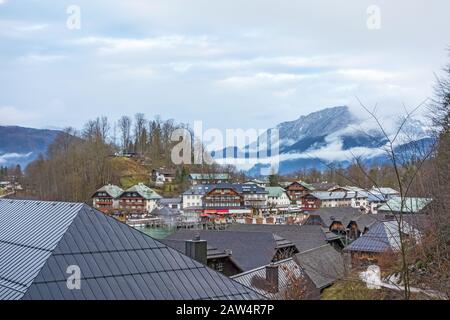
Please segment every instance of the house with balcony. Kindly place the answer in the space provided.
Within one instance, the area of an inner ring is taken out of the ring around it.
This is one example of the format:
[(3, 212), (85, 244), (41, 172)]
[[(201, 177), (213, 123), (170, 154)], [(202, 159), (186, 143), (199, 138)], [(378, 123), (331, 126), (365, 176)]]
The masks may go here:
[(267, 204), (269, 208), (277, 210), (283, 210), (288, 209), (291, 203), (291, 200), (286, 190), (281, 187), (266, 187), (265, 189), (268, 193), (268, 197)]
[(314, 191), (315, 189), (313, 186), (303, 181), (295, 181), (291, 183), (290, 183), (285, 186), (285, 189), (293, 204), (301, 204), (302, 197)]
[(119, 196), (123, 193), (123, 189), (115, 185), (109, 184), (102, 187), (95, 192), (92, 196), (93, 203), (93, 207), (104, 213), (115, 210), (119, 209)]
[(142, 183), (139, 183), (126, 190), (120, 195), (119, 200), (119, 206), (120, 210), (126, 211), (132, 213), (140, 214), (144, 214), (151, 213), (157, 206), (158, 202), (162, 197), (153, 190)]

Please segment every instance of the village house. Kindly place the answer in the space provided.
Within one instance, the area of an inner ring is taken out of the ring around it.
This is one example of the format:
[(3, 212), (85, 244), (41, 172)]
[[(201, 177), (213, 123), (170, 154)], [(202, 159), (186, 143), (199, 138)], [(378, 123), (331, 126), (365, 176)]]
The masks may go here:
[(413, 245), (420, 242), (421, 238), (420, 232), (410, 224), (404, 221), (399, 229), (398, 221), (390, 221), (379, 221), (375, 224), (363, 235), (344, 248), (344, 252), (350, 254), (351, 258), (351, 263), (353, 267), (364, 265), (376, 264), (379, 256), (385, 253), (397, 253), (400, 249), (400, 232), (402, 233), (403, 237), (407, 239), (410, 244)]
[(378, 213), (378, 208), (385, 204), (387, 200), (386, 199), (381, 193), (371, 192), (369, 192), (367, 196), (367, 200), (369, 213), (376, 214)]
[(295, 204), (301, 205), (302, 203), (303, 196), (304, 196), (315, 190), (311, 185), (305, 182), (301, 181), (295, 181), (291, 183), (290, 183), (285, 186), (285, 189), (292, 203)]
[(166, 183), (171, 183), (175, 180), (176, 172), (174, 169), (160, 168), (158, 169), (153, 169), (151, 175), (151, 180), (157, 185), (163, 185)]
[(206, 192), (203, 198), (203, 206), (206, 208), (230, 208), (228, 207), (240, 208), (244, 206), (244, 199), (242, 195), (231, 185), (225, 184), (217, 184), (210, 190)]
[(388, 187), (375, 187), (375, 186), (368, 192), (376, 194), (380, 194), (386, 199), (384, 200), (389, 200), (390, 198), (400, 196), (400, 195), (399, 191), (393, 189)]
[(233, 184), (223, 183), (221, 184), (195, 185), (183, 192), (182, 196), (183, 210), (193, 210), (201, 213), (218, 214), (249, 214), (254, 210), (259, 211), (267, 209), (267, 197), (268, 193), (265, 189), (254, 184)]
[(274, 209), (278, 211), (286, 211), (289, 207), (291, 203), (291, 200), (286, 191), (281, 187), (267, 187), (264, 189), (268, 192), (267, 205), (270, 209)]
[(257, 179), (251, 179), (253, 180), (249, 180), (243, 183), (246, 184), (255, 184), (259, 186), (260, 187), (265, 188), (267, 186), (268, 182), (266, 181), (261, 180)]
[(315, 210), (322, 207), (348, 207), (361, 208), (366, 210), (368, 205), (367, 198), (367, 193), (360, 191), (321, 191), (305, 194), (301, 199), (301, 203), (302, 209), (306, 211)]
[(333, 208), (322, 208), (309, 214), (308, 218), (304, 222), (305, 225), (320, 225), (333, 233), (341, 236), (342, 245), (346, 245), (360, 237), (364, 233), (368, 231), (372, 225), (373, 225), (378, 221), (377, 216), (363, 213), (360, 209), (349, 207), (337, 207)]
[(304, 271), (312, 281), (317, 289), (321, 291), (330, 286), (335, 282), (341, 279), (343, 279), (346, 273), (346, 267), (343, 255), (328, 244), (308, 250), (306, 250), (295, 255), (294, 259), (296, 262)]
[(230, 179), (229, 174), (227, 173), (204, 173), (206, 174), (198, 173), (190, 173), (188, 177), (189, 182), (193, 185), (204, 184), (213, 184), (228, 183)]
[(105, 213), (110, 211), (119, 209), (119, 196), (123, 193), (123, 189), (115, 185), (109, 184), (104, 186), (99, 189), (92, 195), (93, 203), (93, 207)]
[[(74, 203), (0, 199), (1, 234), (0, 300), (132, 300), (136, 299), (151, 300), (204, 300), (235, 299), (239, 300), (264, 299), (261, 295), (218, 272), (137, 230), (82, 203)], [(79, 275), (80, 287), (75, 283), (69, 283), (68, 278), (77, 266), (80, 271)]]
[(157, 207), (158, 199), (159, 201), (162, 197), (153, 190), (142, 183), (139, 183), (126, 190), (120, 195), (119, 200), (119, 207), (120, 209), (131, 213), (144, 214), (150, 213)]
[(318, 182), (310, 183), (310, 184), (314, 189), (314, 191), (328, 191), (336, 187), (336, 184), (332, 183), (329, 183), (325, 181), (323, 182)]
[(267, 208), (268, 194), (265, 188), (253, 183), (247, 183), (243, 184), (232, 184), (233, 188), (239, 193), (243, 195), (244, 201), (244, 206), (262, 210)]

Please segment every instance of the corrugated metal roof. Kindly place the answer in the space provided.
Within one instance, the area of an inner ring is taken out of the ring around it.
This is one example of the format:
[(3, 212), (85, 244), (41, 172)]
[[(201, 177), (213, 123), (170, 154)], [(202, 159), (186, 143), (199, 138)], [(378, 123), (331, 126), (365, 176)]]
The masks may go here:
[(123, 194), (127, 193), (128, 192), (135, 192), (137, 193), (144, 198), (147, 199), (151, 200), (152, 199), (161, 199), (162, 197), (152, 189), (141, 183), (138, 184), (133, 186), (126, 190)]
[(356, 192), (352, 191), (346, 192), (334, 192), (322, 191), (318, 191), (316, 192), (312, 192), (311, 195), (312, 195), (318, 199), (323, 200), (345, 199), (349, 199), (357, 197), (359, 198), (363, 197), (367, 197), (367, 194), (362, 192)]
[[(190, 299), (256, 299), (261, 298), (252, 290), (212, 270), (157, 241), (143, 233), (97, 211), (84, 204), (77, 204), (46, 202), (0, 200), (0, 240), (1, 250), (0, 271), (0, 299)], [(81, 274), (81, 289), (70, 290), (67, 286), (67, 268), (72, 265), (80, 266)]]
[(281, 197), (283, 193), (287, 192), (281, 187), (267, 187), (264, 189), (268, 192), (268, 196), (271, 197)]
[(0, 200), (0, 295), (0, 299), (17, 299), (22, 297), (52, 252), (83, 205), (75, 203), (48, 202), (13, 200)]
[[(429, 198), (405, 197), (403, 198), (395, 196), (390, 199), (383, 205), (378, 209), (379, 211), (400, 212), (401, 210), (405, 213), (416, 213), (423, 209), (427, 205), (433, 200)], [(402, 205), (402, 200), (403, 202), (403, 208)]]
[[(354, 241), (343, 250), (347, 251), (370, 252), (380, 253), (388, 250), (398, 251), (400, 247), (400, 239), (398, 227), (398, 223), (395, 221), (384, 221), (378, 223), (371, 227), (369, 231)], [(403, 233), (410, 236), (417, 241), (420, 241), (420, 232), (404, 221), (401, 229)]]
[(229, 174), (227, 173), (217, 173), (205, 174), (193, 173), (189, 175), (190, 178), (194, 180), (206, 180), (210, 179), (221, 180), (228, 180), (229, 178)]
[(123, 189), (115, 185), (109, 184), (107, 185), (106, 185), (97, 190), (96, 193), (99, 192), (106, 192), (109, 196), (113, 198), (117, 198), (123, 193)]

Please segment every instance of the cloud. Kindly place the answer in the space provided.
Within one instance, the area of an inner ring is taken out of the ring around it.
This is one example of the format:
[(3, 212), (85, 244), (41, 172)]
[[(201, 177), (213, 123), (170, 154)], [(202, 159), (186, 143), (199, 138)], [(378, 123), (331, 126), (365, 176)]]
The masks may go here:
[(67, 58), (66, 57), (65, 55), (42, 54), (29, 54), (27, 55), (19, 58), (20, 63), (21, 62), (34, 64), (35, 63), (48, 63), (60, 61), (61, 61)]
[(31, 122), (37, 119), (39, 117), (35, 113), (28, 111), (22, 110), (18, 108), (10, 106), (0, 106), (0, 125), (11, 125), (26, 124)]
[(358, 81), (364, 81), (381, 82), (400, 79), (400, 75), (394, 72), (390, 72), (382, 70), (368, 69), (346, 69), (342, 70), (338, 70), (336, 73), (345, 77), (351, 80)]
[(270, 85), (276, 84), (277, 85), (289, 83), (293, 83), (301, 81), (310, 78), (315, 77), (315, 75), (300, 74), (284, 73), (273, 73), (262, 72), (247, 76), (236, 76), (223, 79), (219, 81), (220, 86), (221, 85), (241, 88), (244, 87), (250, 87)]
[(190, 50), (195, 50), (197, 54), (204, 55), (218, 54), (222, 51), (214, 45), (214, 40), (207, 36), (168, 35), (149, 38), (128, 38), (106, 37), (101, 37), (93, 36), (81, 38), (71, 42), (77, 45), (91, 46), (97, 49), (98, 54), (119, 54), (133, 52), (166, 51), (181, 50), (179, 49)]
[[(76, 1), (81, 9), (82, 19), (81, 30), (67, 30), (65, 6), (57, 6), (50, 0), (36, 2), (8, 1), (2, 8), (0, 23), (0, 105), (14, 105), (22, 115), (14, 118), (24, 121), (30, 111), (42, 116), (21, 122), (43, 127), (69, 125), (80, 127), (90, 118), (107, 113), (113, 121), (124, 113), (148, 112), (150, 117), (156, 114), (189, 123), (202, 119), (208, 126), (223, 129), (230, 127), (269, 127), (325, 107), (346, 104), (355, 109), (361, 109), (354, 97), (358, 96), (371, 106), (378, 102), (382, 114), (403, 113), (402, 102), (412, 107), (431, 94), (435, 75), (446, 62), (447, 32), (450, 27), (446, 14), (450, 9), (450, 1), (437, 0), (435, 5), (426, 7), (427, 16), (423, 16), (425, 4), (411, 5), (407, 0), (383, 1), (380, 5), (382, 12), (382, 28), (376, 32), (366, 28), (367, 8), (371, 3), (365, 0), (346, 1), (338, 7), (330, 0), (306, 1), (288, 1), (249, 0), (243, 4), (234, 0), (220, 2), (171, 0), (156, 2), (140, 0), (123, 2), (118, 0)], [(64, 112), (53, 112), (48, 102), (56, 98), (65, 102)], [(30, 64), (38, 65), (40, 71), (30, 70)], [(417, 43), (428, 50), (417, 50)], [(407, 14), (408, 19), (397, 19)]]
[(28, 152), (30, 153), (22, 153), (24, 154), (16, 153), (10, 153), (0, 154), (0, 164), (6, 164), (14, 161), (15, 162), (20, 161), (20, 159), (24, 159), (27, 158), (32, 155), (32, 152)]
[(40, 32), (44, 31), (48, 28), (48, 24), (38, 23), (33, 23), (24, 21), (16, 20), (0, 20), (0, 37), (15, 38), (21, 38), (30, 37)]

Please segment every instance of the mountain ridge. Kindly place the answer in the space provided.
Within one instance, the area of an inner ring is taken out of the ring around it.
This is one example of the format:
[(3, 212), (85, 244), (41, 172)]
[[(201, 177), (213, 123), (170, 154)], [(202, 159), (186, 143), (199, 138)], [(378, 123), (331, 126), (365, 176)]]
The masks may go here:
[(19, 164), (23, 168), (38, 157), (40, 154), (44, 154), (47, 150), (48, 146), (53, 142), (56, 137), (62, 131), (47, 129), (40, 129), (17, 126), (0, 126), (0, 166), (10, 166)]

